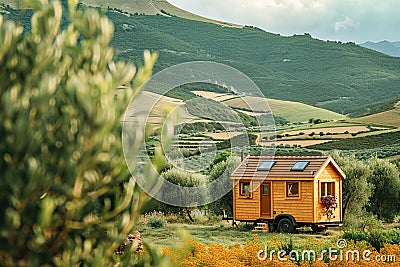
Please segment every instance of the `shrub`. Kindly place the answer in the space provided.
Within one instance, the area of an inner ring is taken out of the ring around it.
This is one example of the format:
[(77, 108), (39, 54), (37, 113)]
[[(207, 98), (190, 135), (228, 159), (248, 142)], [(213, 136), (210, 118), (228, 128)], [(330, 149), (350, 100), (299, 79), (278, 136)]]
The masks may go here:
[(281, 243), (278, 246), (278, 250), (281, 251), (285, 251), (287, 256), (290, 252), (294, 250), (293, 242), (292, 237), (290, 234), (289, 240), (285, 240)]
[[(17, 24), (0, 18), (0, 132), (2, 138), (0, 149), (0, 168), (1, 172), (0, 187), (0, 266), (113, 266), (115, 262), (114, 252), (133, 227), (145, 198), (132, 179), (122, 154), (121, 129), (120, 121), (132, 91), (129, 87), (116, 98), (114, 89), (124, 84), (128, 87), (135, 72), (134, 66), (113, 61), (113, 49), (109, 46), (113, 33), (113, 27), (110, 21), (94, 9), (76, 10), (77, 1), (70, 1), (70, 23), (61, 30), (62, 14), (62, 4), (56, 1), (25, 1), (26, 7), (33, 9), (31, 31), (25, 31)], [(139, 86), (149, 77), (155, 58), (147, 53), (147, 60), (136, 76), (135, 85)]]
[(385, 245), (387, 240), (386, 239), (386, 233), (381, 230), (374, 230), (368, 233), (367, 240), (371, 245), (373, 247), (379, 252), (381, 248), (383, 248)]
[(389, 244), (400, 244), (400, 230), (398, 229), (395, 229), (387, 231), (387, 240)]
[(161, 218), (150, 218), (148, 222), (147, 221), (147, 226), (148, 226), (155, 229), (163, 228), (165, 225), (165, 221)]
[(345, 231), (343, 235), (343, 238), (349, 241), (352, 240), (356, 242), (357, 241), (365, 241), (367, 240), (367, 236), (366, 232), (354, 230), (348, 230), (350, 231)]

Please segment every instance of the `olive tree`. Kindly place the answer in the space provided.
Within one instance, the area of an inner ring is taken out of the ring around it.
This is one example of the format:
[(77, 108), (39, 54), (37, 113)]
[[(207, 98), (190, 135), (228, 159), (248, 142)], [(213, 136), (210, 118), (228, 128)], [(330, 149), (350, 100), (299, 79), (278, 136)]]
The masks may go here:
[(375, 157), (369, 160), (368, 163), (371, 170), (371, 173), (368, 178), (369, 182), (374, 185), (375, 188), (372, 195), (369, 207), (370, 211), (377, 215), (378, 219), (387, 221), (392, 222), (395, 216), (398, 215), (400, 203), (400, 181), (399, 172), (396, 166), (385, 159), (379, 159)]
[(145, 54), (144, 67), (138, 70), (132, 65), (113, 61), (113, 49), (109, 46), (113, 33), (113, 25), (105, 16), (92, 9), (76, 10), (77, 1), (69, 1), (69, 22), (65, 29), (59, 29), (63, 11), (60, 2), (49, 3), (45, 0), (29, 0), (26, 6), (34, 10), (31, 22), (31, 31), (23, 33), (23, 29), (13, 22), (4, 20), (0, 15), (0, 200), (0, 261), (2, 266), (74, 266), (78, 264), (88, 266), (112, 266), (117, 262), (122, 264), (126, 258), (116, 258), (114, 252), (124, 238), (132, 229), (146, 196), (138, 189), (125, 164), (121, 147), (121, 116), (134, 89), (128, 89), (116, 99), (114, 90), (121, 85), (136, 88), (150, 76), (155, 57), (149, 53)]
[(368, 182), (368, 178), (371, 172), (369, 166), (364, 162), (356, 159), (354, 155), (341, 157), (336, 151), (332, 156), (344, 172), (347, 175), (343, 182), (342, 205), (343, 217), (345, 224), (349, 227), (356, 227), (357, 223), (365, 214), (365, 209), (368, 204), (374, 188), (373, 184)]

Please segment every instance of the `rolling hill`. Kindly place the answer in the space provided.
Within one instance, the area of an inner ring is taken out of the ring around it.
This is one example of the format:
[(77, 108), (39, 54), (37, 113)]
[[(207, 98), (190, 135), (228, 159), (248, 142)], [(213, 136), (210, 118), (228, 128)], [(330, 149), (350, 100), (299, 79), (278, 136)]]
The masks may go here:
[[(280, 100), (300, 102), (330, 110), (344, 115), (357, 107), (392, 98), (400, 94), (400, 58), (394, 58), (352, 43), (342, 43), (318, 40), (307, 34), (285, 37), (252, 27), (227, 27), (230, 23), (222, 23), (210, 20), (204, 20), (172, 6), (165, 1), (136, 0), (128, 3), (114, 0), (109, 0), (107, 15), (115, 23), (115, 32), (112, 44), (116, 49), (118, 59), (139, 63), (144, 49), (149, 49), (159, 53), (159, 59), (155, 67), (155, 71), (183, 62), (200, 60), (220, 62), (234, 67), (248, 75), (259, 87), (266, 97)], [(17, 11), (7, 9), (6, 17), (17, 20), (21, 18)], [(85, 0), (86, 5), (92, 4)], [(101, 2), (96, 1), (98, 7)]]
[[(148, 48), (159, 53), (159, 61), (155, 69), (159, 70), (174, 64), (196, 60), (209, 60), (224, 63), (236, 68), (249, 76), (260, 88), (266, 97), (276, 99), (301, 102), (331, 110), (345, 115), (353, 108), (394, 97), (400, 93), (400, 59), (390, 57), (361, 47), (352, 43), (344, 44), (313, 39), (309, 34), (289, 37), (284, 37), (266, 32), (259, 29), (248, 27), (241, 29), (223, 27), (209, 23), (204, 23), (173, 17), (169, 18), (162, 16), (132, 16), (129, 20), (114, 12), (108, 14), (116, 24), (116, 33), (114, 43), (119, 50), (121, 59), (137, 60), (144, 49)], [(125, 23), (131, 25), (130, 29), (125, 30), (117, 26)], [(133, 43), (127, 43), (126, 39), (131, 39)]]
[(311, 118), (325, 120), (341, 120), (346, 119), (346, 116), (324, 109), (297, 102), (277, 100), (275, 99), (267, 99), (273, 113), (277, 116), (282, 117), (291, 122), (307, 122)]
[[(324, 120), (343, 120), (348, 118), (346, 116), (324, 109), (297, 102), (272, 99), (267, 99), (270, 109), (275, 116), (283, 118), (291, 123), (308, 122), (310, 118)], [(235, 108), (242, 112), (246, 112), (248, 105), (246, 101), (253, 103), (259, 103), (264, 106), (265, 100), (259, 97), (245, 96), (240, 97), (230, 94), (206, 92), (207, 91), (195, 91), (194, 93), (203, 97), (210, 98), (216, 101), (221, 102), (233, 108)], [(257, 114), (257, 110), (253, 110), (249, 115)]]
[[(225, 22), (220, 21), (207, 18), (191, 13), (172, 5), (168, 2), (164, 0), (132, 0), (128, 1), (120, 0), (85, 0), (80, 2), (88, 6), (97, 7), (102, 7), (121, 10), (120, 11), (132, 14), (151, 15), (160, 15), (168, 17), (175, 16), (186, 19), (210, 23), (212, 23), (223, 26), (232, 27), (243, 28), (243, 26), (231, 23)], [(17, 0), (1, 0), (0, 3), (3, 3), (13, 7), (21, 6), (22, 2), (18, 2)]]
[(387, 126), (400, 127), (400, 102), (398, 102), (393, 109), (386, 111), (366, 116), (354, 119), (350, 121), (368, 124), (387, 125)]

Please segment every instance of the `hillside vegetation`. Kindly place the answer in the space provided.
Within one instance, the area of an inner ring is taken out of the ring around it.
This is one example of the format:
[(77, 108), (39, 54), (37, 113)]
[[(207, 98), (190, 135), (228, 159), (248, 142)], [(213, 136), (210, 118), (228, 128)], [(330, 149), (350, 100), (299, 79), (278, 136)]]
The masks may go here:
[[(114, 40), (114, 44), (120, 51), (119, 57), (136, 61), (144, 47), (159, 52), (159, 59), (156, 69), (160, 70), (174, 64), (195, 60), (209, 60), (221, 62), (232, 66), (242, 71), (255, 81), (266, 97), (270, 98), (302, 102), (345, 114), (355, 107), (391, 98), (399, 94), (400, 90), (400, 76), (398, 72), (400, 65), (400, 59), (390, 57), (368, 49), (363, 48), (353, 43), (344, 44), (333, 42), (327, 42), (314, 39), (308, 34), (289, 37), (284, 37), (266, 32), (256, 28), (246, 27), (242, 29), (232, 28), (174, 17), (133, 15), (129, 17), (122, 16), (119, 12), (109, 11), (108, 14), (116, 25), (116, 34)], [(135, 50), (127, 40), (131, 40), (137, 45)]]
[(110, 1), (100, 0), (84, 0), (83, 3), (90, 6), (95, 6), (115, 8), (119, 9), (124, 12), (141, 14), (150, 15), (160, 15), (168, 17), (175, 16), (186, 19), (216, 24), (224, 26), (233, 27), (237, 27), (242, 28), (243, 26), (238, 25), (231, 23), (219, 21), (203, 17), (186, 11), (172, 5), (168, 2), (164, 0), (133, 0), (129, 1), (117, 0)]
[[(268, 103), (274, 115), (282, 117), (291, 122), (306, 122), (313, 118), (315, 119), (328, 120), (341, 120), (346, 119), (346, 116), (324, 109), (297, 102), (272, 99), (267, 99)], [(224, 101), (224, 103), (231, 106), (240, 108), (244, 103), (241, 98), (238, 98)]]
[[(364, 48), (353, 43), (339, 43), (314, 39), (308, 34), (284, 37), (252, 27), (239, 28), (222, 26), (218, 24), (197, 21), (177, 17), (180, 13), (175, 10), (162, 15), (134, 15), (134, 10), (127, 12), (123, 11), (123, 3), (109, 1), (108, 17), (114, 22), (115, 32), (112, 44), (117, 50), (119, 59), (138, 63), (144, 49), (148, 49), (159, 52), (159, 59), (155, 67), (155, 72), (172, 65), (184, 62), (198, 60), (209, 60), (224, 63), (236, 68), (248, 75), (260, 88), (266, 97), (276, 99), (301, 102), (331, 110), (343, 114), (347, 114), (356, 107), (392, 98), (400, 94), (400, 58), (395, 58)], [(7, 16), (19, 20), (23, 19), (18, 13), (9, 10)], [(165, 1), (143, 1), (132, 2), (146, 4), (150, 3), (167, 5)]]

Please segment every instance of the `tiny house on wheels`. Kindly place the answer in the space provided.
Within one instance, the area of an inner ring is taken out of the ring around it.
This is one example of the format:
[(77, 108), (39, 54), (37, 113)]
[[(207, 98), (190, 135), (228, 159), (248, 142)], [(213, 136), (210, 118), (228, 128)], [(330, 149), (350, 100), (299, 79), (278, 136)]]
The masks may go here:
[(297, 157), (280, 157), (250, 156), (244, 159), (231, 176), (233, 183), (233, 220), (238, 221), (251, 221), (263, 225), (268, 225), (270, 232), (275, 230), (285, 233), (293, 233), (297, 227), (309, 226), (315, 231), (320, 231), (330, 227), (342, 225), (342, 186), (345, 175), (335, 161), (329, 156)]

